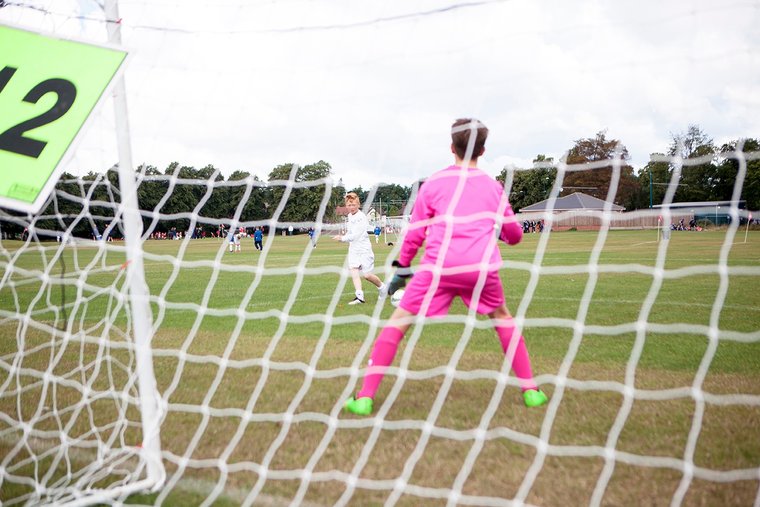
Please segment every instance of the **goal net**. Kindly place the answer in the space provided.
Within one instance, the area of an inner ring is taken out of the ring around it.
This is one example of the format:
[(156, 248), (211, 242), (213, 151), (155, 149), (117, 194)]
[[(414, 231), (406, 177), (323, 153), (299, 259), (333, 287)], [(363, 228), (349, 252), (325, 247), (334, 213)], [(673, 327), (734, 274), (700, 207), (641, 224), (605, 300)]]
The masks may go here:
[[(358, 390), (374, 340), (394, 309), (364, 280), (367, 304), (348, 306), (354, 292), (345, 244), (331, 239), (346, 228), (341, 209), (347, 188), (333, 179), (338, 171), (325, 161), (284, 162), (302, 158), (293, 144), (311, 145), (312, 140), (264, 138), (268, 128), (283, 134), (276, 121), (257, 125), (259, 107), (281, 108), (313, 125), (314, 134), (339, 94), (316, 101), (289, 96), (281, 104), (241, 100), (268, 79), (298, 81), (315, 65), (358, 70), (372, 58), (352, 53), (346, 62), (308, 60), (255, 62), (278, 45), (307, 46), (312, 28), (335, 33), (334, 47), (345, 44), (340, 31), (365, 23), (353, 15), (339, 26), (322, 19), (248, 29), (242, 19), (282, 15), (278, 3), (222, 2), (191, 17), (174, 2), (122, 2), (118, 18), (93, 1), (19, 2), (0, 2), (0, 22), (103, 42), (106, 26), (122, 26), (125, 47), (138, 46), (126, 73), (131, 125), (126, 148), (118, 133), (126, 127), (110, 100), (95, 112), (46, 205), (35, 215), (0, 208), (0, 503), (7, 505), (70, 504), (217, 505), (554, 505), (687, 504), (760, 505), (760, 346), (759, 247), (751, 213), (742, 203), (760, 168), (760, 153), (741, 144), (703, 157), (655, 156), (652, 161), (668, 167), (660, 208), (621, 212), (612, 207), (625, 184), (623, 155), (584, 163), (550, 162), (555, 175), (533, 220), (543, 220), (543, 229), (526, 231), (521, 245), (502, 248), (505, 297), (530, 351), (536, 381), (550, 398), (546, 407), (527, 408), (489, 320), (456, 303), (445, 318), (415, 320), (379, 390), (371, 417), (346, 415), (343, 403)], [(709, 163), (721, 166), (730, 197), (705, 230), (661, 232), (663, 226), (695, 214), (676, 207), (679, 182)], [(556, 205), (579, 175), (595, 175), (601, 168), (608, 176), (601, 207), (568, 213)], [(386, 242), (374, 243), (375, 275), (389, 281), (409, 215), (385, 218)], [(219, 168), (209, 147), (207, 164), (182, 162), (183, 153), (213, 141), (214, 148), (241, 152), (240, 166)], [(531, 169), (504, 170), (504, 186), (513, 202)], [(370, 182), (382, 171), (388, 144), (369, 156), (379, 161), (358, 171)], [(272, 154), (257, 158), (262, 167), (243, 165), (249, 141)], [(174, 46), (186, 47), (199, 65), (167, 59)], [(353, 90), (346, 100), (357, 106), (371, 102), (374, 90)], [(216, 133), (215, 124), (240, 121), (237, 137)], [(362, 203), (366, 211), (384, 187), (372, 186)], [(392, 146), (413, 136), (404, 126), (401, 139), (381, 138)], [(199, 90), (193, 99), (174, 92), (185, 86)], [(428, 22), (428, 11), (408, 17), (411, 23)], [(170, 158), (153, 162), (142, 156), (159, 151)], [(399, 17), (378, 15), (372, 28)], [(230, 67), (230, 54), (251, 64)], [(190, 108), (194, 121), (174, 117)]]
[(401, 241), (403, 232), (409, 224), (410, 215), (400, 215), (396, 216), (387, 216), (383, 224), (381, 223), (383, 237), (386, 244), (397, 243)]

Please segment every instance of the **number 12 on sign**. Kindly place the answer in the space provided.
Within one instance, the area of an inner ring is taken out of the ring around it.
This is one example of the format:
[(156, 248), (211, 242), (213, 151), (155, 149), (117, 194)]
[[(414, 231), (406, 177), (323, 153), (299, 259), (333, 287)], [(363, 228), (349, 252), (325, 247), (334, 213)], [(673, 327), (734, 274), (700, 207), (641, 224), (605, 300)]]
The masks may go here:
[(65, 156), (126, 59), (127, 53), (120, 49), (59, 38), (0, 24), (0, 206), (36, 214), (45, 203), (63, 170)]
[[(76, 88), (74, 84), (64, 79), (53, 78), (41, 82), (32, 88), (23, 98), (23, 102), (36, 103), (46, 94), (51, 92), (57, 94), (57, 100), (50, 109), (36, 116), (21, 122), (0, 134), (0, 149), (14, 153), (35, 158), (39, 157), (47, 142), (23, 136), (26, 132), (50, 123), (62, 117), (72, 106), (76, 98)], [(4, 67), (0, 73), (0, 94), (18, 69), (11, 67)]]

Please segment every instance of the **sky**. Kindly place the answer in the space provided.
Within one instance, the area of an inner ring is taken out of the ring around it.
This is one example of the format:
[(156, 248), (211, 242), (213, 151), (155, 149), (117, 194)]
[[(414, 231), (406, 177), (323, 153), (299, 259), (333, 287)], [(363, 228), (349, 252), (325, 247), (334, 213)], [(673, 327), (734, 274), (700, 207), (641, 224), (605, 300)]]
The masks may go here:
[[(285, 163), (307, 164), (325, 159), (348, 189), (386, 183), (408, 184), (452, 163), (449, 125), (459, 117), (476, 117), (491, 131), (480, 166), (495, 176), (507, 165), (528, 169), (538, 153), (558, 159), (579, 139), (593, 137), (600, 131), (626, 145), (635, 169), (646, 165), (652, 152), (665, 152), (676, 135), (695, 123), (718, 144), (745, 137), (760, 137), (760, 0), (470, 0), (260, 0), (119, 0), (123, 46), (130, 54), (124, 75), (128, 96), (128, 121), (133, 162), (165, 169), (173, 161), (199, 168), (211, 164), (227, 175), (238, 169), (265, 179), (273, 167)], [(107, 41), (102, 0), (27, 0), (0, 9), (0, 22), (101, 44)], [(91, 119), (65, 163), (67, 171), (76, 174), (106, 169), (116, 163), (113, 105), (105, 99)]]

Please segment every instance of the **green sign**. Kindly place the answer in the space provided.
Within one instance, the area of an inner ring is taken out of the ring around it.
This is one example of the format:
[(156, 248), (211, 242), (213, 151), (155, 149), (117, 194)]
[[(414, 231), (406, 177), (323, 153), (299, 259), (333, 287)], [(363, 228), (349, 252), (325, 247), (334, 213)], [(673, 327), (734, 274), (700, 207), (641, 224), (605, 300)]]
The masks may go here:
[(39, 211), (57, 182), (65, 155), (126, 58), (126, 51), (68, 40), (59, 39), (16, 28), (0, 25), (0, 206), (33, 213)]

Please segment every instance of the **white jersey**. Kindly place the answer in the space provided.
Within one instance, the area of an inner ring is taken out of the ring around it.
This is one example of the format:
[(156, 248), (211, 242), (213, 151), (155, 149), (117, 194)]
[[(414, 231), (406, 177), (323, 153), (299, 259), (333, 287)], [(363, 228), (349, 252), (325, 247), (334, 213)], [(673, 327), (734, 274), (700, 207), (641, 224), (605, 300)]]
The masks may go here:
[(369, 223), (365, 214), (360, 209), (356, 213), (348, 215), (347, 233), (341, 237), (341, 241), (349, 243), (349, 267), (362, 267), (364, 271), (368, 271), (374, 268), (374, 255), (368, 233)]

